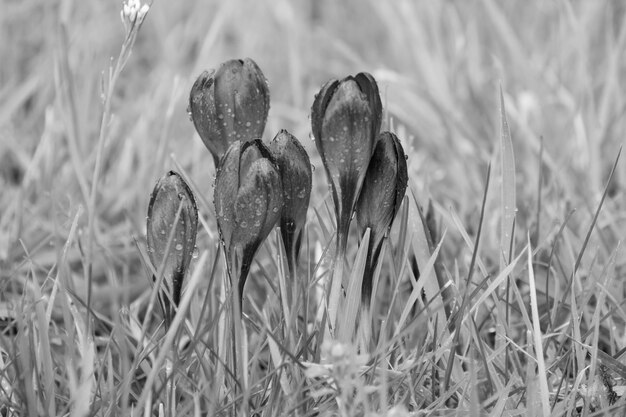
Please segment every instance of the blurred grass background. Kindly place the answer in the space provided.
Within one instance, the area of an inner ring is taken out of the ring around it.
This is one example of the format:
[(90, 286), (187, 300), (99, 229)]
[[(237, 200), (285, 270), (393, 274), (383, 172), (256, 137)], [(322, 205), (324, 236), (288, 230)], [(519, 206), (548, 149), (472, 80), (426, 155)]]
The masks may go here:
[[(309, 111), (314, 95), (326, 80), (368, 70), (377, 78), (388, 118), (387, 127), (397, 131), (409, 155), (410, 177), (422, 203), (432, 197), (441, 217), (447, 218), (449, 207), (458, 214), (471, 235), (475, 232), (488, 163), (496, 161), (499, 139), (499, 86), (504, 93), (516, 157), (519, 240), (529, 231), (537, 243), (574, 207), (582, 209), (570, 224), (573, 235), (582, 239), (580, 228), (588, 224), (625, 131), (625, 76), (626, 6), (620, 1), (497, 2), (493, 0), (431, 1), (234, 0), (226, 2), (214, 1), (154, 2), (114, 94), (112, 123), (105, 149), (103, 173), (97, 200), (98, 247), (94, 267), (95, 283), (117, 294), (130, 298), (148, 284), (132, 237), (142, 240), (149, 193), (159, 176), (173, 167), (172, 152), (210, 204), (214, 168), (186, 113), (188, 91), (199, 73), (230, 58), (251, 57), (260, 65), (270, 83), (271, 105), (265, 140), (285, 127), (305, 144), (316, 167), (312, 205), (319, 207), (327, 189), (322, 166), (310, 135)], [(124, 38), (119, 2), (1, 0), (0, 21), (0, 277), (25, 281), (29, 272), (41, 280), (53, 270), (79, 205), (85, 206), (85, 191), (90, 189), (102, 108), (102, 81)], [(615, 242), (623, 237), (625, 165), (621, 163), (598, 227), (608, 229)], [(486, 257), (498, 264), (498, 215), (488, 211), (484, 242)], [(471, 254), (453, 233), (446, 242), (447, 265)], [(69, 272), (81, 277), (81, 245), (68, 251)], [(539, 217), (536, 212), (540, 171), (543, 203)], [(491, 192), (490, 207), (497, 207), (497, 193)], [(79, 242), (85, 218), (79, 218)], [(202, 204), (205, 218), (212, 205)], [(209, 242), (203, 234), (199, 247)], [(545, 148), (540, 160), (541, 137)], [(82, 280), (76, 279), (79, 295)]]

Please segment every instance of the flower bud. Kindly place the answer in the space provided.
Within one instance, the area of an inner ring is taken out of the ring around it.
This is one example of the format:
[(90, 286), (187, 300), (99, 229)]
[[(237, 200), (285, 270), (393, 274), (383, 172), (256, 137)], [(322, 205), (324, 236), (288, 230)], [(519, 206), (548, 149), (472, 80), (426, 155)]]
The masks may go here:
[(252, 59), (247, 58), (243, 60), (229, 60), (224, 63), (216, 70), (204, 71), (195, 82), (190, 93), (188, 111), (200, 137), (213, 156), (216, 168), (221, 157), (232, 143), (238, 140), (245, 142), (262, 137), (267, 119), (269, 108), (269, 92), (267, 82), (261, 70)]
[(283, 206), (280, 225), (282, 238), (289, 261), (290, 274), (294, 275), (301, 245), (302, 231), (306, 222), (306, 218), (312, 186), (312, 171), (309, 157), (305, 149), (297, 139), (286, 130), (281, 130), (275, 137), (269, 147), (270, 151), (278, 166), (281, 175), (283, 195)]
[(222, 159), (216, 175), (216, 181), (214, 193), (214, 203), (216, 211), (218, 228), (225, 251), (227, 266), (232, 279), (238, 278), (240, 303), (243, 297), (243, 289), (254, 255), (262, 243), (279, 220), (283, 203), (282, 185), (279, 172), (268, 150), (261, 140), (256, 140), (244, 143), (237, 141), (231, 145)]
[(362, 289), (362, 301), (368, 304), (371, 297), (373, 272), (379, 257), (383, 239), (387, 234), (400, 207), (406, 191), (408, 179), (406, 157), (403, 149), (396, 135), (389, 132), (382, 132), (380, 136), (367, 169), (362, 189), (356, 207), (357, 225), (362, 236), (365, 232), (370, 227), (370, 238)]
[(312, 129), (317, 149), (322, 159), (332, 190), (337, 220), (338, 252), (345, 252), (350, 221), (362, 184), (365, 173), (381, 126), (382, 108), (377, 85), (373, 77), (367, 73), (360, 73), (355, 76), (349, 76), (340, 81), (334, 80), (327, 82), (316, 97), (312, 109)]
[[(148, 255), (157, 273), (163, 264), (163, 277), (167, 290), (171, 295), (171, 299), (176, 306), (180, 300), (183, 280), (192, 258), (195, 246), (198, 222), (197, 206), (192, 191), (180, 175), (174, 171), (170, 171), (158, 181), (151, 195), (148, 211), (147, 222), (147, 237)], [(174, 312), (167, 296), (161, 296), (167, 322), (172, 319)]]

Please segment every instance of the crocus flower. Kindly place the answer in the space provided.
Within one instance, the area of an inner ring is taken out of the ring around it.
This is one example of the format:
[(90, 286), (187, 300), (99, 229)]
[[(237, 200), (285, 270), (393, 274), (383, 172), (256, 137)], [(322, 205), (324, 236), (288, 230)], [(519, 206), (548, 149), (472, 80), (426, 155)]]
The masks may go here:
[(279, 168), (282, 181), (283, 199), (284, 203), (280, 221), (281, 233), (285, 248), (288, 257), (290, 274), (294, 276), (300, 250), (302, 233), (306, 220), (312, 185), (312, 173), (310, 161), (307, 152), (298, 140), (286, 130), (281, 130), (270, 144), (269, 148)]
[(408, 180), (406, 159), (404, 151), (396, 135), (389, 132), (383, 132), (380, 136), (369, 164), (362, 189), (357, 203), (356, 210), (357, 224), (362, 237), (369, 227), (370, 231), (370, 238), (362, 286), (362, 303), (369, 307), (372, 292), (372, 278), (381, 251), (383, 239), (387, 234), (399, 209), (405, 194)]
[[(148, 211), (147, 222), (147, 237), (148, 255), (157, 273), (162, 269), (163, 279), (174, 305), (177, 306), (180, 300), (183, 281), (192, 258), (195, 246), (198, 222), (198, 213), (194, 196), (190, 188), (178, 173), (170, 171), (158, 181), (151, 195)], [(175, 310), (166, 295), (161, 295), (161, 301), (165, 311), (166, 322), (169, 323), (173, 317)]]
[(238, 280), (239, 299), (240, 305), (243, 298), (243, 289), (256, 251), (280, 219), (283, 202), (282, 186), (279, 171), (268, 150), (260, 139), (249, 142), (235, 141), (229, 148), (220, 163), (216, 176), (214, 195), (214, 202), (220, 236), (225, 252), (228, 271), (233, 281)]
[(350, 222), (376, 140), (380, 129), (382, 114), (382, 106), (377, 85), (373, 77), (367, 73), (360, 73), (355, 76), (349, 76), (341, 80), (332, 80), (325, 84), (315, 99), (312, 108), (312, 131), (331, 186), (337, 222), (337, 248), (335, 262), (335, 271), (329, 296), (329, 312), (331, 327), (335, 322), (340, 294), (344, 256), (346, 249)]
[(213, 156), (216, 168), (221, 157), (232, 143), (238, 140), (244, 142), (262, 137), (267, 119), (269, 108), (269, 91), (266, 79), (257, 64), (250, 58), (230, 60), (224, 63), (216, 70), (204, 71), (196, 80), (191, 90), (190, 94), (188, 111), (200, 137)]

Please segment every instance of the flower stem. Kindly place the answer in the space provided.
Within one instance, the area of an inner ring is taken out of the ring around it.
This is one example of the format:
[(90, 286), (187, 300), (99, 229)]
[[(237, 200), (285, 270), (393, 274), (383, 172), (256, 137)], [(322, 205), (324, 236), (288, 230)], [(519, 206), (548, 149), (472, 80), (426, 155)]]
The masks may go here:
[(333, 271), (331, 282), (331, 286), (329, 294), (328, 311), (329, 319), (329, 323), (331, 330), (331, 336), (336, 337), (334, 333), (337, 326), (337, 319), (340, 302), (342, 298), (341, 291), (342, 287), (344, 259), (347, 245), (347, 235), (340, 234), (342, 235), (338, 235), (338, 243), (337, 250), (332, 269)]

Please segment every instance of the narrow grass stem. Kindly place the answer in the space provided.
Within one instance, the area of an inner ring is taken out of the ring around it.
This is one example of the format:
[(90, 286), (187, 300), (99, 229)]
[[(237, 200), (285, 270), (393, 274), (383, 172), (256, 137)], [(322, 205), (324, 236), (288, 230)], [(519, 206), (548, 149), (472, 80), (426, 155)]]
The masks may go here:
[(334, 339), (338, 336), (334, 333), (337, 327), (337, 319), (340, 302), (342, 297), (341, 295), (343, 276), (343, 266), (346, 248), (347, 236), (338, 235), (338, 243), (336, 255), (332, 267), (332, 271), (331, 286), (329, 294), (328, 313), (329, 321), (329, 325), (331, 329), (331, 334)]
[(374, 347), (373, 343), (372, 334), (372, 320), (371, 305), (362, 303), (361, 307), (359, 325), (359, 345), (361, 353), (370, 353)]
[[(173, 379), (173, 361), (171, 356), (167, 356), (165, 360), (166, 386), (166, 409), (171, 416), (175, 416), (176, 407), (175, 398), (175, 385)], [(172, 354), (174, 350), (173, 346), (163, 346), (164, 349), (169, 349)]]
[(243, 258), (243, 253), (239, 247), (233, 253), (231, 259), (231, 278), (232, 300), (232, 327), (234, 335), (232, 342), (234, 342), (233, 349), (233, 358), (236, 381), (235, 397), (239, 397), (241, 393), (244, 398), (241, 407), (241, 411), (242, 415), (247, 415), (245, 411), (247, 407), (245, 398), (247, 391), (247, 367), (245, 338), (245, 327), (243, 324), (243, 291), (245, 283), (245, 278), (249, 271), (249, 266), (241, 262)]

